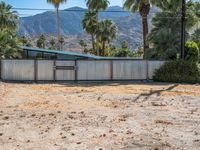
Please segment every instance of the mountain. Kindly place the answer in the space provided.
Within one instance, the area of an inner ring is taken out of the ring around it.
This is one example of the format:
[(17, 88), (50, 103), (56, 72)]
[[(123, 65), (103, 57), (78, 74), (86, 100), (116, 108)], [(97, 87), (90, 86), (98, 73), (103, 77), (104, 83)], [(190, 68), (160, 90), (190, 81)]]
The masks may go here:
[[(101, 20), (107, 19), (111, 19), (117, 25), (118, 29), (118, 34), (117, 38), (114, 42), (118, 47), (123, 40), (127, 40), (129, 43), (131, 48), (134, 49), (141, 45), (142, 39), (141, 17), (137, 12), (134, 16), (129, 12), (124, 12), (122, 7), (117, 6), (112, 6), (107, 9), (107, 12), (100, 12), (99, 16)], [(26, 17), (21, 17), (20, 20), (20, 25), (18, 33), (20, 36), (25, 35), (31, 37), (37, 37), (42, 34), (56, 36), (56, 16), (55, 12), (51, 11), (48, 11), (43, 13), (32, 16)], [(72, 42), (76, 43), (74, 48), (70, 48), (74, 51), (73, 49), (75, 49), (79, 46), (79, 42), (80, 38), (91, 38), (85, 34), (82, 28), (81, 23), (82, 20), (84, 16), (84, 12), (88, 10), (78, 7), (73, 7), (60, 12), (61, 24), (61, 32), (63, 36), (65, 36), (66, 41), (68, 38), (66, 37), (73, 37), (71, 42)]]

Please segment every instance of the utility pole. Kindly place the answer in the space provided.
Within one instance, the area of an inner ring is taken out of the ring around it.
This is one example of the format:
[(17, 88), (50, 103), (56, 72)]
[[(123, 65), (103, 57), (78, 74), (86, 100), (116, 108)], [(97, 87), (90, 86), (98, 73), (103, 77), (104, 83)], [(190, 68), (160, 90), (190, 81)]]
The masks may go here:
[(181, 23), (181, 58), (184, 59), (185, 55), (185, 41), (186, 27), (186, 0), (182, 0), (182, 8)]

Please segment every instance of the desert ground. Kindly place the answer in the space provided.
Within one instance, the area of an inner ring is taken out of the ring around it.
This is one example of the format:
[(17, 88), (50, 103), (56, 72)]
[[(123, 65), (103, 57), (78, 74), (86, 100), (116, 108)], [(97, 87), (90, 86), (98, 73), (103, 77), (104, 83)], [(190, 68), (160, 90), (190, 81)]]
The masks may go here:
[(129, 82), (125, 83), (62, 83), (53, 84), (7, 83), (0, 82), (0, 150), (200, 150), (200, 85), (169, 84), (153, 83), (133, 83)]

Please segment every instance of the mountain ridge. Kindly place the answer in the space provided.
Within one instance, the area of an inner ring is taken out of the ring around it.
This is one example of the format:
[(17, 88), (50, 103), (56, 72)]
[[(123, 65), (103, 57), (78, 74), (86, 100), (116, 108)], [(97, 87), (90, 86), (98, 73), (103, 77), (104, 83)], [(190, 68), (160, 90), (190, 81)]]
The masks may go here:
[[(122, 7), (118, 6), (113, 6), (108, 8), (106, 12), (100, 12), (99, 15), (100, 20), (109, 19), (111, 19), (116, 25), (118, 29), (117, 39), (112, 43), (116, 45), (116, 46), (120, 46), (120, 43), (124, 40), (128, 41), (131, 49), (135, 49), (142, 44), (142, 32), (141, 17), (138, 12), (133, 15), (129, 12), (125, 12)], [(42, 13), (27, 17), (21, 17), (20, 20), (20, 25), (18, 33), (18, 35), (23, 36), (36, 37), (42, 34), (54, 36), (56, 36), (56, 15), (54, 11), (47, 11)], [(79, 7), (72, 7), (61, 11), (60, 10), (61, 26), (61, 34), (67, 39), (68, 36), (72, 37), (73, 36), (77, 37), (81, 37), (89, 41), (91, 40), (89, 36), (86, 36), (86, 34), (82, 28), (81, 23), (81, 22), (84, 16), (85, 11), (87, 11), (87, 9)], [(80, 39), (78, 38), (72, 38), (75, 40), (70, 42), (72, 42), (77, 43), (74, 49), (78, 48), (78, 44)], [(151, 15), (150, 18), (152, 17)]]

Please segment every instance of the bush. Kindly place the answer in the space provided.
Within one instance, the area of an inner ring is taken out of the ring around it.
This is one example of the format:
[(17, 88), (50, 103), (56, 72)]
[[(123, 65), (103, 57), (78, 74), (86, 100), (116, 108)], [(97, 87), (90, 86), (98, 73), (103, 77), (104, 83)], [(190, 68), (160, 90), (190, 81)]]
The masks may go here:
[(179, 60), (180, 61), (175, 61), (167, 62), (159, 69), (155, 72), (155, 74), (153, 78), (154, 81), (163, 82), (169, 82), (186, 83), (200, 83), (200, 66), (196, 63), (187, 61)]
[(192, 41), (188, 41), (186, 44), (185, 49), (185, 60), (189, 61), (190, 62), (199, 62), (199, 51), (198, 44)]

